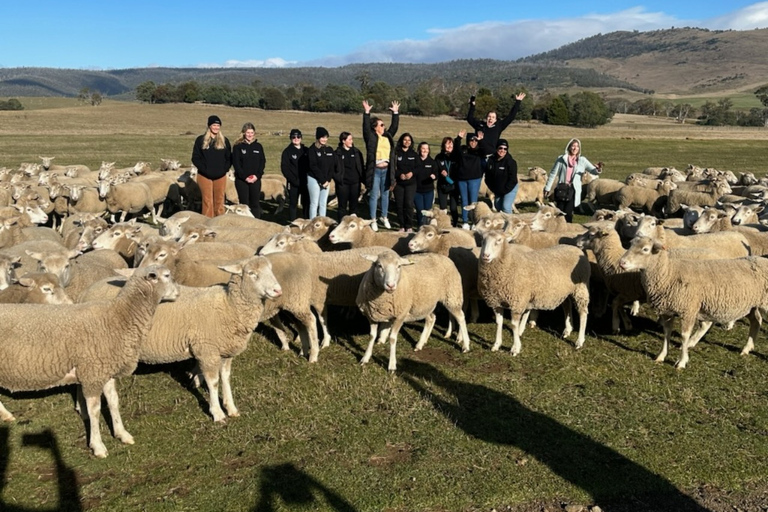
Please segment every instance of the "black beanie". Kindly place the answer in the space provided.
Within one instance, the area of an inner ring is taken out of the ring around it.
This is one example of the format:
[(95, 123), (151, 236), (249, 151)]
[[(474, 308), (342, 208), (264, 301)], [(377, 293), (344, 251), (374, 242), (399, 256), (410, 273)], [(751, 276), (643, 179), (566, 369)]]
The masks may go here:
[(316, 128), (316, 132), (315, 137), (316, 139), (320, 139), (322, 137), (327, 137), (329, 136), (329, 132), (325, 128), (320, 126)]
[(300, 138), (302, 137), (302, 135), (301, 131), (297, 128), (292, 128), (289, 135), (289, 138), (293, 139), (296, 136)]
[(213, 124), (217, 124), (222, 125), (221, 121), (219, 117), (215, 115), (211, 115), (208, 119), (207, 126), (211, 126)]
[(500, 139), (497, 141), (496, 148), (502, 147), (502, 146), (508, 149), (508, 143), (506, 139)]

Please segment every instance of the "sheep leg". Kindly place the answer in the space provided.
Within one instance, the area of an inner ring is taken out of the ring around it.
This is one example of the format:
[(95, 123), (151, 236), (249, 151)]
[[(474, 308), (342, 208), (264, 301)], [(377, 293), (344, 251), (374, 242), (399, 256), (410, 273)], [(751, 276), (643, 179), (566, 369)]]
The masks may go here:
[(619, 334), (620, 330), (620, 318), (624, 325), (625, 331), (631, 330), (631, 323), (626, 313), (623, 309), (623, 301), (620, 296), (616, 296), (613, 300), (611, 305), (612, 309), (612, 334)]
[(369, 343), (363, 356), (360, 362), (361, 365), (367, 364), (370, 360), (372, 353), (373, 347), (376, 341), (379, 326), (377, 322), (370, 322), (370, 337)]
[(467, 353), (470, 349), (470, 342), (466, 324), (466, 321), (463, 310), (459, 308), (455, 308), (449, 311), (455, 318), (458, 324), (458, 334), (457, 341), (462, 344), (462, 352)]
[(281, 350), (286, 351), (290, 349), (287, 335), (288, 329), (277, 314), (268, 321), (278, 338), (281, 343)]
[(754, 342), (758, 334), (759, 330), (762, 320), (762, 318), (757, 308), (753, 308), (747, 316), (750, 323), (750, 327), (748, 339), (746, 344), (742, 350), (740, 354), (745, 356), (749, 354), (754, 347)]
[(331, 336), (328, 330), (328, 313), (327, 306), (324, 306), (319, 316), (319, 320), (321, 327), (323, 330), (323, 339), (320, 348), (326, 348), (330, 346)]
[(124, 427), (119, 408), (119, 400), (114, 379), (110, 379), (104, 386), (102, 390), (106, 400), (112, 421), (113, 435), (123, 443), (131, 445), (135, 443), (133, 437)]
[(668, 352), (669, 340), (672, 332), (672, 328), (673, 318), (666, 316), (660, 316), (659, 321), (662, 325), (664, 332), (664, 337), (662, 350), (656, 358), (654, 362), (660, 363), (664, 362)]
[(492, 352), (498, 351), (502, 344), (502, 338), (503, 322), (504, 318), (503, 316), (504, 308), (494, 308), (494, 312), (496, 321), (496, 333), (495, 340), (494, 344), (491, 349)]
[[(219, 375), (221, 364), (219, 355), (212, 357), (207, 357), (203, 361), (201, 357), (197, 357), (204, 377), (209, 394), (209, 411), (215, 422), (223, 422), (226, 417), (219, 402)], [(213, 364), (210, 360), (214, 360)]]
[(536, 328), (538, 315), (539, 315), (539, 311), (538, 310), (535, 310), (531, 311), (529, 319), (527, 323), (528, 323), (528, 327), (532, 329)]
[(572, 318), (572, 307), (571, 302), (569, 297), (561, 305), (565, 318), (565, 326), (562, 335), (563, 338), (567, 338), (571, 334), (573, 329)]
[(94, 394), (84, 391), (86, 408), (90, 426), (89, 446), (94, 454), (97, 458), (105, 458), (107, 455), (107, 450), (101, 439), (100, 428), (101, 396), (101, 392)]
[(425, 319), (424, 326), (419, 340), (414, 349), (415, 351), (419, 351), (423, 349), (427, 342), (430, 336), (434, 326), (436, 319), (434, 312), (429, 313)]
[(389, 334), (391, 330), (391, 322), (386, 322), (388, 323), (384, 323), (379, 334), (378, 343), (382, 344), (386, 342), (389, 336)]
[(0, 420), (8, 422), (16, 420), (15, 419), (15, 417), (6, 409), (2, 403), (1, 401), (0, 404)]
[(480, 314), (479, 310), (479, 306), (478, 299), (474, 298), (470, 298), (470, 314), (469, 323), (477, 323)]
[[(389, 371), (392, 372), (396, 371), (396, 346), (398, 334), (400, 329), (404, 323), (404, 318), (402, 319), (396, 319), (393, 323), (389, 333), (390, 348), (390, 352), (388, 368)], [(434, 324), (434, 320), (432, 323)]]
[(120, 223), (125, 222), (126, 217), (127, 217), (128, 212), (127, 210), (123, 210), (120, 217)]
[(640, 301), (638, 300), (634, 300), (630, 312), (631, 316), (638, 316), (640, 309)]
[(307, 314), (294, 314), (305, 329), (301, 329), (300, 333), (302, 341), (302, 355), (309, 354), (309, 363), (313, 363), (317, 362), (319, 354), (319, 345), (315, 315), (311, 311)]
[(231, 417), (238, 417), (240, 414), (234, 402), (231, 386), (231, 369), (233, 358), (228, 357), (222, 358), (222, 362), (220, 370), (221, 384), (224, 407), (227, 411), (227, 415)]
[(695, 315), (681, 316), (681, 334), (682, 338), (681, 355), (680, 359), (675, 365), (678, 370), (681, 370), (685, 368), (688, 362), (689, 358), (688, 352), (690, 347), (690, 342), (691, 334), (696, 323), (696, 319)]
[(511, 311), (511, 325), (513, 333), (513, 345), (511, 349), (511, 354), (516, 357), (521, 351), (520, 327), (520, 323), (525, 312), (521, 312)]
[(448, 319), (448, 325), (447, 329), (445, 333), (445, 339), (449, 339), (451, 336), (453, 332), (453, 320), (450, 316)]
[(584, 346), (588, 314), (588, 302), (575, 301), (577, 302), (577, 310), (579, 314), (579, 330), (575, 346), (576, 349), (580, 349)]
[[(520, 326), (520, 336), (522, 336), (523, 335), (527, 325), (529, 316), (531, 315), (532, 310), (528, 309), (523, 314), (523, 315)], [(533, 310), (536, 311), (538, 310)], [(535, 321), (534, 324), (535, 326)]]
[(703, 337), (706, 334), (713, 324), (713, 322), (701, 321), (699, 328), (696, 332), (693, 333), (689, 342), (689, 348), (693, 348)]

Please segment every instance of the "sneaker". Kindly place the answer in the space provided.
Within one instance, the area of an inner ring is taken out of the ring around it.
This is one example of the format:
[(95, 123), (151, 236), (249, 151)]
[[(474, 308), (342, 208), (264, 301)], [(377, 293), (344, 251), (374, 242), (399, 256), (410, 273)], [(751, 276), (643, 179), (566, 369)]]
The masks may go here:
[(411, 228), (409, 228), (404, 232), (409, 233), (413, 233), (413, 229)]
[(382, 217), (381, 220), (384, 227), (385, 228), (387, 229), (391, 229), (391, 225), (387, 217)]
[(403, 233), (405, 232), (405, 229), (404, 228), (400, 228), (398, 232)]
[(470, 227), (468, 223), (464, 223), (462, 226), (462, 229), (467, 230), (471, 229), (470, 228)]
[(370, 224), (370, 228), (371, 227), (373, 231), (378, 231), (378, 227), (377, 222), (374, 222)]

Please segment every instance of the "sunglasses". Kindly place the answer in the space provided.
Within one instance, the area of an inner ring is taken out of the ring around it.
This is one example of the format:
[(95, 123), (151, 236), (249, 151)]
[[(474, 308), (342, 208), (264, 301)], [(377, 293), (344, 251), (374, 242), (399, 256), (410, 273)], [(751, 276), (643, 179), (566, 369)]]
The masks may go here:
[(496, 149), (498, 150), (496, 151), (501, 150), (506, 151), (509, 149), (506, 147), (500, 147)]
[(303, 137), (299, 135), (295, 135), (290, 138), (295, 139), (300, 139)]

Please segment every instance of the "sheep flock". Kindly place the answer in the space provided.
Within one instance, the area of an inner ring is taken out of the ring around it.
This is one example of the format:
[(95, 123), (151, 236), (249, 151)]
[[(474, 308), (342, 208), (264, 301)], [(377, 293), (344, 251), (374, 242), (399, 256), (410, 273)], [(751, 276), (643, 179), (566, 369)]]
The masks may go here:
[[(416, 234), (372, 230), (372, 221), (359, 217), (297, 219), (287, 225), (256, 217), (229, 192), (227, 214), (210, 219), (201, 215), (194, 167), (182, 167), (177, 160), (165, 160), (155, 169), (145, 161), (123, 169), (105, 161), (97, 171), (82, 165), (51, 165), (52, 157), (41, 157), (42, 162), (0, 169), (0, 311), (5, 329), (0, 336), (0, 386), (4, 394), (77, 384), (79, 400), (76, 406), (87, 425), (89, 446), (96, 458), (108, 455), (99, 429), (102, 394), (109, 408), (113, 435), (124, 443), (134, 443), (120, 416), (116, 379), (133, 373), (139, 363), (156, 364), (194, 359), (194, 380), (207, 386), (210, 416), (218, 423), (239, 415), (230, 381), (235, 357), (244, 352), (257, 325), (275, 338), (283, 351), (294, 347), (312, 364), (343, 330), (331, 321), (330, 308), (344, 308), (346, 314), (361, 315), (370, 325), (370, 339), (360, 363), (369, 363), (376, 344), (389, 340), (389, 371), (395, 371), (398, 334), (404, 323), (424, 322), (415, 350), (422, 350), (439, 323), (438, 331), (461, 352), (470, 352), (473, 344), (496, 351), (505, 345), (503, 323), (508, 309), (512, 336), (506, 342), (513, 356), (521, 355), (524, 329), (553, 327), (538, 322), (538, 311), (562, 309), (565, 339), (577, 328), (573, 349), (583, 347), (589, 323), (611, 308), (610, 331), (637, 334), (630, 318), (642, 310), (658, 319), (665, 335), (656, 362), (666, 360), (675, 319), (680, 319), (681, 353), (675, 367), (686, 368), (691, 350), (715, 324), (727, 330), (743, 318), (750, 324), (742, 355), (753, 350), (768, 303), (768, 228), (763, 217), (768, 179), (713, 169), (650, 167), (623, 180), (595, 179), (585, 184), (583, 207), (592, 218), (582, 225), (565, 223), (563, 211), (543, 201), (544, 170), (532, 168), (515, 205), (536, 205), (536, 212), (504, 214), (481, 202), (469, 206), (473, 231), (452, 228), (450, 214), (436, 207), (422, 212), (427, 223)], [(265, 176), (265, 200), (274, 201), (278, 215), (285, 201), (285, 181), (278, 176)], [(484, 341), (471, 330), (472, 323), (496, 321), (496, 338)], [(0, 421), (14, 421), (13, 414), (0, 402)]]

